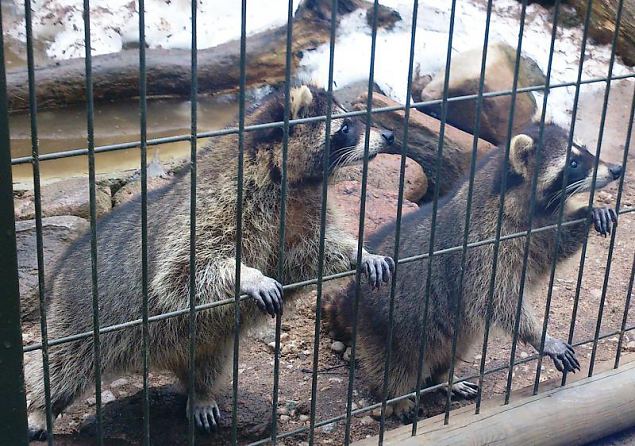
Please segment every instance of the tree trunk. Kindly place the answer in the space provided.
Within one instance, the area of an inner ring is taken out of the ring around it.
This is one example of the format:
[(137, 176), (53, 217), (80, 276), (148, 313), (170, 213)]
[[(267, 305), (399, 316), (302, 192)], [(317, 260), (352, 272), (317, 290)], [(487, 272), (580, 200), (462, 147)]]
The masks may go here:
[[(139, 96), (139, 56), (137, 50), (126, 50), (116, 53), (92, 57), (93, 92), (95, 101), (117, 100)], [(84, 59), (71, 59), (35, 69), (36, 93), (39, 108), (55, 108), (86, 101)], [(246, 53), (246, 81), (248, 86), (272, 85), (284, 81), (286, 56), (286, 25), (255, 34), (247, 38)], [(147, 92), (148, 96), (178, 95), (185, 96), (190, 94), (191, 82), (191, 54), (189, 50), (150, 49), (146, 51)], [(240, 69), (240, 41), (231, 41), (215, 47), (198, 51), (198, 92), (208, 94), (235, 91), (239, 83)], [(329, 41), (331, 0), (305, 0), (298, 8), (293, 21), (292, 61), (295, 68), (305, 52)], [(27, 110), (29, 97), (27, 70), (7, 73), (7, 87), (10, 111)], [(338, 0), (338, 16), (349, 13), (356, 9), (369, 6), (362, 0)]]
[[(437, 157), (440, 127), (440, 121), (412, 108), (409, 119), (408, 148), (407, 156), (421, 165), (428, 179), (428, 189), (421, 202), (424, 203), (432, 200), (434, 193), (437, 168)], [(473, 136), (446, 123), (439, 175), (439, 196), (443, 196), (454, 188), (469, 170), (472, 152)], [(394, 132), (395, 142), (387, 153), (400, 154), (403, 143), (405, 110), (372, 113), (373, 122)], [(374, 93), (372, 109), (395, 106), (400, 104), (379, 93)], [(477, 145), (477, 156), (479, 157), (495, 147), (487, 141), (479, 139)], [(355, 109), (366, 109), (366, 93), (355, 104)]]
[[(593, 0), (589, 29), (590, 36), (598, 42), (604, 44), (611, 44), (615, 30), (617, 9), (619, 4), (618, 0)], [(624, 0), (617, 43), (617, 54), (622, 57), (624, 63), (630, 66), (635, 65), (635, 0)], [(583, 21), (586, 14), (587, 0), (571, 0), (570, 2), (575, 8), (579, 16)]]

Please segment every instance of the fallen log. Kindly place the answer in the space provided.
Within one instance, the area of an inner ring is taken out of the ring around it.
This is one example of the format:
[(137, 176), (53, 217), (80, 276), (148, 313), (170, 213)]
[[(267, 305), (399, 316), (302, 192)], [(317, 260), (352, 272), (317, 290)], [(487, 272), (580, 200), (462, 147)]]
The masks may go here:
[[(427, 202), (432, 200), (434, 192), (437, 167), (437, 157), (440, 126), (440, 121), (413, 108), (410, 112), (407, 156), (421, 165), (428, 179), (428, 190), (420, 202)], [(443, 196), (455, 187), (469, 170), (473, 143), (473, 135), (446, 124), (445, 128), (443, 148), (441, 159), (439, 177), (442, 180), (439, 185), (439, 196)], [(393, 131), (395, 136), (395, 142), (386, 153), (400, 154), (403, 143), (405, 110), (373, 113), (371, 118), (375, 124)], [(372, 109), (401, 105), (391, 99), (379, 93), (374, 93)], [(484, 140), (479, 139), (477, 145), (477, 157), (481, 156), (496, 146)], [(353, 107), (359, 109), (366, 109), (366, 96), (364, 93)]]
[[(604, 44), (611, 44), (615, 30), (617, 10), (619, 2), (614, 0), (596, 0), (592, 2), (589, 33), (592, 38), (599, 43)], [(617, 54), (622, 57), (623, 62), (630, 66), (635, 65), (635, 0), (625, 0), (623, 4), (616, 50)], [(577, 13), (581, 20), (584, 20), (587, 10), (588, 0), (571, 0), (570, 3), (575, 8)]]
[[(125, 50), (118, 53), (94, 56), (92, 61), (93, 92), (95, 101), (109, 101), (137, 97), (139, 92), (139, 56), (137, 50)], [(275, 85), (284, 80), (285, 74), (287, 29), (286, 25), (249, 36), (246, 47), (246, 82), (248, 86)], [(86, 101), (84, 59), (71, 59), (35, 69), (36, 93), (39, 108), (55, 108)], [(148, 49), (146, 54), (147, 92), (148, 96), (188, 96), (191, 88), (190, 50)], [(214, 47), (198, 51), (198, 91), (203, 94), (212, 94), (235, 91), (239, 83), (240, 69), (240, 41), (230, 41)], [(298, 7), (293, 20), (292, 63), (296, 68), (304, 51), (311, 50), (329, 41), (330, 32), (331, 0), (306, 0)], [(7, 73), (7, 89), (10, 111), (26, 110), (28, 106), (28, 73), (23, 70)], [(338, 0), (338, 17), (369, 5), (362, 0)]]

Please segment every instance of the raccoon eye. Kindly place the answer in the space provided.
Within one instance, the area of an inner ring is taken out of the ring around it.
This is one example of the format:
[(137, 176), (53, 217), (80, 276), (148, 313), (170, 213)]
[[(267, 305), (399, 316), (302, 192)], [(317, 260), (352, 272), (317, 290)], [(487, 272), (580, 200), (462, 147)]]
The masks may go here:
[(340, 130), (343, 134), (347, 134), (349, 131), (349, 124), (345, 122), (340, 129)]
[(571, 160), (570, 163), (570, 167), (574, 169), (578, 167), (578, 162), (575, 160)]

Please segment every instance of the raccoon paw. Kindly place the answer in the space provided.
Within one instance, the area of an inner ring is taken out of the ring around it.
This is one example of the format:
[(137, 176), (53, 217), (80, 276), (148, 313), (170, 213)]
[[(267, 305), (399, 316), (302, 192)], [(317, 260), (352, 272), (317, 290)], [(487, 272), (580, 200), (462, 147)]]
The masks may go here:
[(452, 392), (454, 396), (467, 400), (476, 398), (479, 388), (477, 384), (467, 381), (457, 383), (453, 384), (452, 388)]
[(416, 405), (414, 401), (409, 398), (407, 398), (391, 404), (392, 408), (392, 414), (398, 418), (400, 418), (403, 424), (410, 424), (416, 419), (415, 408)]
[[(215, 400), (212, 399), (208, 400), (198, 400), (194, 402), (193, 414), (195, 427), (201, 432), (210, 433), (217, 431), (219, 427), (221, 418), (219, 408)], [(189, 409), (189, 402), (187, 408)], [(189, 412), (188, 417), (189, 419)]]
[(33, 428), (29, 427), (28, 430), (28, 440), (29, 442), (34, 441), (42, 442), (47, 440), (48, 438), (48, 434), (46, 430), (46, 429), (37, 428)]
[(604, 207), (602, 208), (593, 208), (592, 213), (592, 218), (595, 230), (600, 234), (605, 237), (611, 233), (613, 226), (617, 225), (617, 217), (616, 213), (613, 209)]
[(392, 258), (390, 257), (372, 254), (365, 254), (362, 259), (362, 270), (365, 273), (372, 288), (379, 288), (382, 282), (388, 282), (390, 279), (395, 268), (395, 264)]
[(283, 290), (282, 285), (277, 281), (263, 275), (262, 276), (248, 284), (243, 284), (240, 290), (254, 298), (258, 307), (261, 311), (274, 317), (283, 314), (283, 299), (282, 301)]
[(575, 373), (576, 370), (580, 370), (580, 364), (575, 355), (573, 347), (564, 341), (547, 336), (544, 347), (544, 353), (550, 357), (551, 357), (558, 371), (563, 372), (571, 372)]

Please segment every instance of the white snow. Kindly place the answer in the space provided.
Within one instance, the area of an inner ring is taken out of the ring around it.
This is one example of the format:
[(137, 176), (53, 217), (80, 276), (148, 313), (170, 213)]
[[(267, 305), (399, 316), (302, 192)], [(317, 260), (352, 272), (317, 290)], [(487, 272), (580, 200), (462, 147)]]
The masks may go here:
[[(84, 56), (82, 10), (83, 0), (33, 0), (33, 30), (35, 38), (45, 42), (48, 56), (58, 60)], [(374, 79), (383, 90), (399, 102), (405, 102), (412, 16), (412, 0), (380, 0), (383, 4), (399, 11), (403, 19), (390, 31), (378, 29)], [(336, 88), (341, 88), (353, 82), (369, 78), (371, 32), (364, 11), (359, 10), (342, 19), (338, 29), (335, 51), (334, 76)], [(119, 51), (124, 43), (138, 40), (138, 0), (92, 0), (91, 5), (91, 41), (94, 55)], [(421, 74), (434, 74), (445, 65), (451, 1), (441, 2), (420, 2), (416, 33), (415, 64)], [(190, 48), (190, 0), (146, 0), (146, 40), (150, 48)], [(240, 3), (232, 0), (198, 0), (197, 44), (200, 49), (210, 47), (240, 37)], [(453, 56), (465, 50), (482, 47), (486, 17), (485, 0), (457, 1), (452, 47)], [(522, 46), (523, 53), (532, 58), (546, 72), (550, 42), (552, 12), (534, 3), (528, 7)], [(580, 27), (565, 28), (559, 25), (552, 70), (552, 84), (576, 81), (582, 34)], [(490, 31), (490, 42), (503, 41), (517, 47), (521, 4), (515, 0), (495, 0)], [(287, 23), (287, 0), (252, 0), (247, 6), (247, 29), (250, 34)], [(312, 51), (307, 51), (301, 63), (299, 76), (325, 85), (328, 77), (328, 43)], [(610, 46), (593, 44), (589, 38), (587, 45), (583, 79), (607, 76)], [(554, 122), (568, 126), (572, 107), (574, 87), (552, 89), (548, 107)], [(22, 18), (14, 22), (6, 31), (12, 37), (25, 41), (24, 22)], [(617, 58), (613, 75), (633, 73)], [(602, 82), (584, 88), (596, 89), (605, 87)], [(23, 8), (21, 0), (14, 0), (18, 9)], [(294, 0), (295, 9), (300, 0)]]

